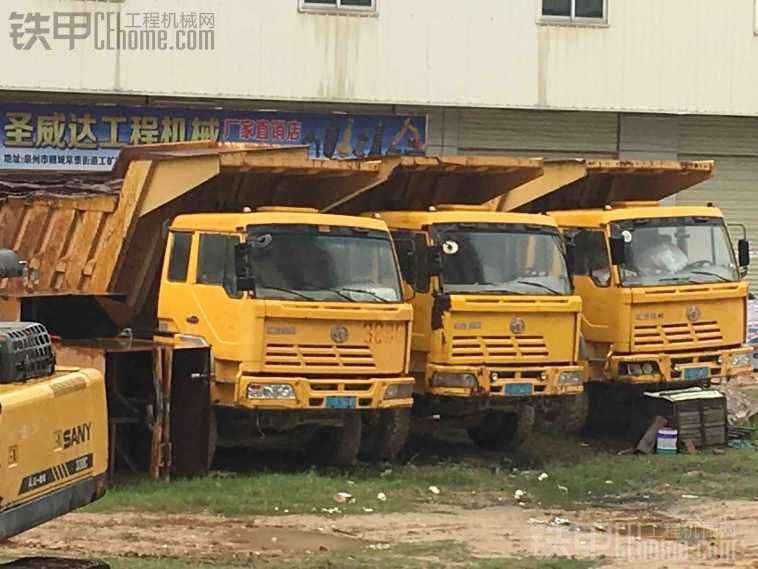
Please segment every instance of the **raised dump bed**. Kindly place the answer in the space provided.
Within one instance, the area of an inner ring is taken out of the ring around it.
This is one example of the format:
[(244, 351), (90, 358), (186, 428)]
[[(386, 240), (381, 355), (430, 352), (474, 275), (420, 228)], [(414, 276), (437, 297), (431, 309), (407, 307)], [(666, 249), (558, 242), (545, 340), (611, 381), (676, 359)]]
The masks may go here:
[(714, 163), (710, 161), (681, 161), (564, 160), (544, 162), (544, 176), (527, 183), (505, 195), (493, 204), (497, 210), (539, 213), (550, 211), (597, 208), (617, 202), (656, 202), (707, 180), (713, 176)]

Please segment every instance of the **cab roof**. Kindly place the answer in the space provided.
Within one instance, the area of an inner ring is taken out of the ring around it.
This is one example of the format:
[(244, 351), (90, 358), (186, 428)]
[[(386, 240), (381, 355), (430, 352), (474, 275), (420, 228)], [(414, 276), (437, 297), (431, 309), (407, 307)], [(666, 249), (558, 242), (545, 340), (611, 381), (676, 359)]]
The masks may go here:
[(706, 217), (723, 218), (722, 212), (717, 207), (697, 206), (636, 207), (635, 206), (606, 209), (601, 208), (591, 209), (581, 209), (561, 211), (552, 211), (547, 213), (562, 227), (601, 227), (610, 223), (626, 220), (639, 219), (686, 217)]
[(185, 231), (242, 232), (249, 225), (267, 225), (278, 224), (353, 227), (387, 232), (388, 228), (384, 221), (377, 218), (327, 214), (320, 214), (315, 211), (311, 212), (298, 211), (294, 209), (288, 209), (277, 211), (264, 211), (233, 213), (210, 213), (181, 215), (176, 218), (171, 225), (172, 230)]
[(390, 228), (416, 230), (432, 224), (461, 223), (486, 223), (542, 225), (552, 227), (557, 227), (556, 221), (547, 215), (531, 214), (522, 214), (505, 212), (489, 211), (454, 210), (446, 211), (399, 211), (379, 212), (378, 214), (387, 224)]

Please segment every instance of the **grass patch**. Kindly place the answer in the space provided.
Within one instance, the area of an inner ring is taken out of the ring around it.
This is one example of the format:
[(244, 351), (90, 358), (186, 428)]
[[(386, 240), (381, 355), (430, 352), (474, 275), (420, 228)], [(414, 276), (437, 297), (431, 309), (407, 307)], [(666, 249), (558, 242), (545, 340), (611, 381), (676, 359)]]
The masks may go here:
[(529, 476), (526, 489), (546, 505), (575, 506), (588, 502), (598, 505), (609, 505), (634, 497), (644, 502), (646, 496), (657, 506), (661, 506), (661, 500), (671, 501), (687, 494), (716, 498), (751, 499), (758, 497), (758, 485), (751, 477), (758, 465), (758, 453), (750, 450), (727, 450), (725, 454), (714, 454), (708, 450), (696, 455), (654, 456), (611, 456), (603, 455), (578, 464), (551, 464), (546, 467), (550, 477), (542, 483)]
[[(707, 450), (695, 455), (655, 456), (617, 456), (618, 448), (594, 440), (590, 448), (576, 439), (536, 433), (527, 451), (511, 456), (483, 453), (469, 446), (444, 446), (420, 452), (406, 463), (382, 467), (360, 466), (348, 471), (332, 470), (311, 470), (286, 472), (263, 469), (211, 474), (206, 477), (176, 481), (168, 485), (145, 480), (117, 483), (102, 500), (86, 508), (90, 512), (134, 511), (162, 513), (209, 513), (232, 516), (318, 513), (338, 507), (339, 513), (398, 512), (431, 509), (439, 505), (455, 505), (474, 508), (513, 502), (513, 493), (517, 488), (527, 491), (530, 503), (558, 507), (575, 507), (588, 504), (600, 506), (633, 500), (644, 501), (646, 495), (657, 506), (686, 494), (719, 498), (753, 499), (758, 497), (758, 487), (753, 476), (758, 467), (758, 452), (750, 450), (729, 450), (720, 455)], [(354, 495), (355, 503), (336, 503), (333, 498), (340, 491)], [(440, 487), (441, 495), (434, 495), (429, 489), (430, 485)], [(547, 472), (549, 479), (538, 481), (538, 475)], [(385, 502), (376, 497), (381, 491), (388, 497)]]
[[(396, 465), (386, 468), (359, 467), (349, 472), (311, 470), (301, 473), (262, 472), (254, 475), (234, 474), (212, 474), (206, 477), (175, 481), (167, 485), (144, 480), (114, 486), (103, 499), (88, 508), (89, 512), (105, 512), (131, 510), (145, 512), (172, 513), (197, 513), (204, 512), (234, 516), (267, 514), (322, 513), (322, 509), (339, 508), (342, 513), (364, 513), (364, 507), (379, 512), (395, 512), (412, 510), (425, 503), (458, 503), (452, 495), (434, 496), (427, 488), (434, 485), (444, 488), (446, 494), (464, 492), (469, 494), (477, 489), (496, 490), (506, 481), (490, 469), (455, 463), (440, 463), (433, 466)], [(339, 492), (348, 492), (354, 496), (355, 503), (335, 503), (334, 496)], [(387, 501), (381, 501), (377, 497), (380, 492), (387, 496)]]

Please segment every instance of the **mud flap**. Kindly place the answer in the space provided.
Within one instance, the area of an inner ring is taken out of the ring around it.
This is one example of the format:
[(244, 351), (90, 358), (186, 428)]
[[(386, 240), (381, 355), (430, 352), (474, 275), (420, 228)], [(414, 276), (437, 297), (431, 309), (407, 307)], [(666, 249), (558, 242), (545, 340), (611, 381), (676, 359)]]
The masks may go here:
[(170, 422), (171, 439), (171, 466), (170, 471), (172, 476), (190, 476), (203, 474), (208, 472), (210, 456), (209, 448), (212, 443), (211, 432), (210, 373), (210, 351), (206, 348), (176, 350), (173, 356)]

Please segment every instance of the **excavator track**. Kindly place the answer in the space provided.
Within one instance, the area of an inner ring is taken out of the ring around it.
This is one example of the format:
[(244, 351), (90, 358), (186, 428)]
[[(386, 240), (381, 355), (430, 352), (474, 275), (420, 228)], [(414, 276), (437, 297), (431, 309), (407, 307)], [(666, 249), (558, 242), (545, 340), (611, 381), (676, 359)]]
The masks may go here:
[(84, 560), (76, 559), (54, 558), (35, 557), (31, 558), (20, 559), (9, 563), (0, 565), (0, 568), (15, 569), (110, 569), (110, 566), (105, 562), (97, 560)]

